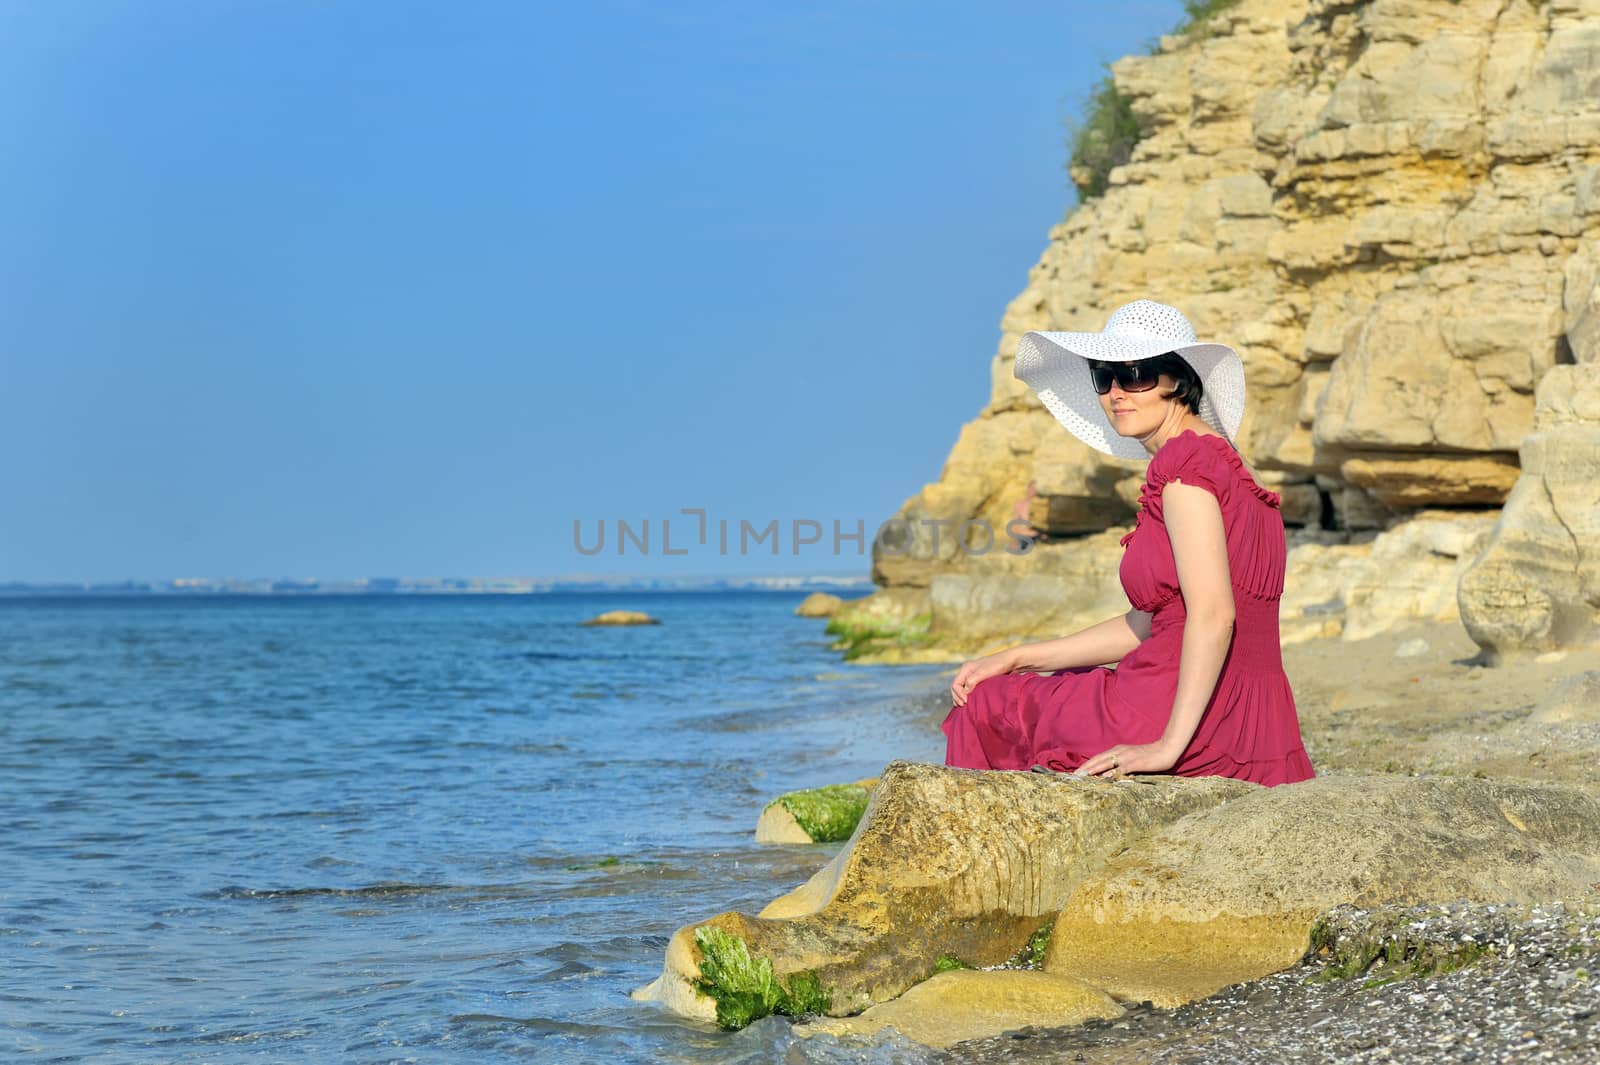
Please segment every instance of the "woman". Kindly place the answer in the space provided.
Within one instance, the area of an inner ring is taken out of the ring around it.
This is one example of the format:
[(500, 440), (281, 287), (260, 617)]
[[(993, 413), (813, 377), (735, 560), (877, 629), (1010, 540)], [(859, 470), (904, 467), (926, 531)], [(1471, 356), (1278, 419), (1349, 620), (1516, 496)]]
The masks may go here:
[(1151, 458), (1133, 531), (1125, 537), (1120, 579), (1134, 609), (1068, 637), (1008, 649), (962, 665), (952, 685), (953, 706), (944, 723), (948, 765), (971, 768), (1056, 770), (1115, 777), (1140, 772), (1230, 776), (1272, 785), (1308, 779), (1315, 775), (1302, 741), (1292, 691), (1282, 666), (1277, 620), (1287, 552), (1278, 496), (1255, 482), (1232, 444), (1243, 414), (1244, 376), (1240, 357), (1224, 344), (1198, 343), (1192, 326), (1178, 310), (1147, 299), (1119, 306), (1101, 333), (1030, 332), (1020, 340), (1014, 373), (1078, 439), (1110, 455)]

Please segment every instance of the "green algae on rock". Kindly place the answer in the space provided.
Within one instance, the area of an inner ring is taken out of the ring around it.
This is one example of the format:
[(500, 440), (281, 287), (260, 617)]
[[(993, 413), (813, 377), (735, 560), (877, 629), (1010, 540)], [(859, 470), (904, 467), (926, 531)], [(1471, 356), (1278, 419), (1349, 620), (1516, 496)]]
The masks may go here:
[(1409, 978), (1444, 975), (1475, 963), (1493, 952), (1489, 945), (1451, 931), (1436, 931), (1430, 918), (1447, 918), (1451, 912), (1445, 907), (1382, 907), (1368, 912), (1351, 906), (1339, 906), (1321, 916), (1311, 930), (1307, 961), (1323, 957), (1327, 964), (1309, 982), (1319, 983), (1367, 977), (1362, 986), (1366, 989)]
[(890, 649), (922, 647), (933, 642), (929, 630), (932, 612), (924, 612), (904, 620), (890, 617), (858, 616), (850, 619), (837, 615), (832, 618), (823, 631), (836, 638), (829, 649), (842, 651), (845, 661), (851, 661), (868, 654), (880, 654)]
[(1054, 918), (1040, 926), (1009, 964), (1009, 968), (1028, 969), (1041, 969), (1049, 947), (1054, 927)]
[(727, 1030), (740, 1029), (763, 1017), (774, 1014), (793, 1016), (824, 1013), (829, 1009), (830, 999), (813, 972), (794, 973), (785, 984), (775, 977), (770, 959), (752, 957), (744, 941), (720, 928), (704, 926), (695, 931), (695, 941), (702, 954), (699, 977), (695, 982), (696, 989), (715, 1000), (717, 1024)]
[[(582, 872), (604, 870), (616, 870), (624, 867), (624, 859), (613, 855), (588, 862), (571, 864), (565, 867), (568, 872)], [(646, 864), (642, 862), (629, 862), (628, 865), (635, 866)]]
[(871, 789), (862, 783), (823, 786), (819, 788), (788, 793), (769, 803), (757, 828), (757, 842), (841, 842), (850, 838), (866, 809)]

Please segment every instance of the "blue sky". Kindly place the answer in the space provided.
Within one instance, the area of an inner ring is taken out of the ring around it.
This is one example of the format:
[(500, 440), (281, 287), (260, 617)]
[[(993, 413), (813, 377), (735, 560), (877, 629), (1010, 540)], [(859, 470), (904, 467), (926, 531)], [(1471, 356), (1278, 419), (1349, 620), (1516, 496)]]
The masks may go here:
[[(0, 427), (0, 581), (243, 576), (866, 573), (869, 558), (825, 544), (793, 554), (789, 522), (799, 517), (873, 529), (938, 473), (962, 425), (983, 406), (1000, 315), (1073, 198), (1064, 170), (1063, 125), (1109, 62), (1173, 28), (1179, 3), (645, 3), (5, 0), (0, 6), (0, 379), (8, 403)], [(704, 507), (712, 521), (781, 522), (781, 551), (661, 553), (660, 521), (674, 517), (673, 548), (688, 544), (683, 507)], [(616, 521), (654, 528), (649, 552), (616, 553)], [(607, 531), (607, 552), (586, 558), (573, 545), (573, 520)]]

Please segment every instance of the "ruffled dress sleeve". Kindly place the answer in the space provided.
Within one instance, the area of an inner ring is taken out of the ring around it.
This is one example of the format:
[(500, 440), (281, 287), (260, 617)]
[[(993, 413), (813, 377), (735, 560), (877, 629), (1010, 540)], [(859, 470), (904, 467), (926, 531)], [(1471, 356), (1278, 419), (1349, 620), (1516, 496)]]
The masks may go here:
[(1239, 470), (1224, 457), (1221, 449), (1225, 444), (1208, 442), (1191, 431), (1177, 437), (1160, 450), (1149, 465), (1140, 503), (1156, 520), (1164, 520), (1162, 512), (1162, 491), (1168, 483), (1178, 482), (1203, 488), (1217, 497), (1220, 507), (1227, 509), (1239, 484)]

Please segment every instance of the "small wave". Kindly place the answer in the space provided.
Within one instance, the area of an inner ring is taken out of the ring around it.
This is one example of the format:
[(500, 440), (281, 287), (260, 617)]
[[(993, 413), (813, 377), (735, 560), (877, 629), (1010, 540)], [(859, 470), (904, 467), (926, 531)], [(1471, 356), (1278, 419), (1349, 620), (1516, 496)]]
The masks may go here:
[(357, 807), (347, 807), (345, 808), (297, 810), (283, 810), (257, 814), (257, 818), (262, 820), (299, 819), (331, 820), (363, 817), (364, 811)]
[(628, 1027), (590, 1024), (542, 1017), (519, 1018), (485, 1013), (452, 1015), (449, 1019), (451, 1024), (467, 1026), (507, 1027), (540, 1035), (577, 1037), (611, 1036), (634, 1036), (635, 1030)]
[(581, 961), (569, 961), (532, 977), (532, 982), (543, 983), (560, 983), (577, 979), (589, 979), (605, 975), (604, 971)]
[(393, 882), (352, 888), (318, 887), (259, 889), (233, 885), (200, 895), (201, 898), (227, 900), (264, 900), (323, 897), (334, 898), (383, 898), (425, 895), (455, 892), (474, 892), (493, 889), (443, 884), (420, 884)]
[(569, 751), (568, 745), (559, 742), (549, 743), (498, 743), (479, 741), (461, 741), (450, 745), (455, 750), (479, 750), (502, 751), (519, 754), (561, 754)]
[(481, 884), (439, 884), (392, 882), (382, 882), (358, 887), (313, 886), (288, 888), (253, 888), (240, 885), (231, 885), (195, 896), (200, 899), (230, 901), (291, 901), (301, 899), (395, 900), (416, 899), (433, 896), (458, 895), (473, 900), (517, 900), (537, 895), (534, 885), (515, 883)]
[(314, 1028), (300, 1027), (258, 1030), (238, 1029), (230, 1029), (214, 1032), (198, 1032), (191, 1037), (194, 1042), (204, 1045), (217, 1044), (247, 1044), (265, 1042), (280, 1042), (310, 1038), (315, 1032)]
[(358, 863), (331, 855), (322, 855), (306, 863), (309, 868), (317, 869), (344, 866), (352, 866)]
[(705, 655), (690, 653), (639, 653), (601, 652), (586, 650), (581, 652), (549, 651), (533, 651), (509, 652), (503, 657), (532, 661), (630, 661), (702, 662)]

